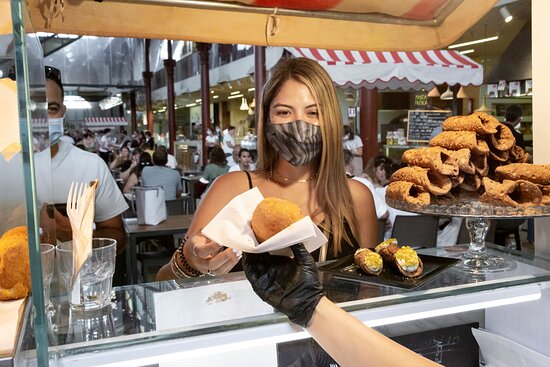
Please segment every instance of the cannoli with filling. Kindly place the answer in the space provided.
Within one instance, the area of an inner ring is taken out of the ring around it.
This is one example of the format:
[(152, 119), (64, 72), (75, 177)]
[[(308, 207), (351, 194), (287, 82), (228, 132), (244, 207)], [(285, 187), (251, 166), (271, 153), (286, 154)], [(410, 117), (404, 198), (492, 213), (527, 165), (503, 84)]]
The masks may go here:
[(492, 134), (496, 133), (496, 127), (487, 120), (482, 119), (480, 115), (470, 115), (468, 116), (455, 116), (448, 118), (443, 122), (442, 127), (442, 131), (473, 131), (479, 134), (485, 135)]
[(419, 277), (423, 271), (423, 263), (415, 250), (408, 246), (399, 247), (395, 239), (389, 239), (393, 241), (389, 243), (383, 242), (374, 249), (380, 254), (385, 263), (389, 265), (403, 275), (410, 278)]
[(546, 185), (550, 185), (550, 165), (546, 165), (522, 163), (512, 163), (507, 165), (498, 167), (494, 170), (497, 177), (503, 180), (505, 179), (514, 180), (525, 180), (537, 184)]
[(443, 131), (431, 139), (429, 143), (430, 146), (438, 146), (453, 150), (457, 150), (465, 148), (470, 149), (471, 153), (482, 154), (489, 154), (489, 148), (485, 140), (479, 139), (474, 131)]
[(435, 171), (425, 168), (414, 166), (410, 167), (404, 167), (394, 172), (390, 178), (390, 182), (399, 181), (405, 181), (414, 183), (423, 187), (434, 195), (444, 195), (448, 193), (452, 186), (450, 178)]
[(360, 248), (355, 252), (354, 257), (354, 262), (360, 267), (362, 271), (368, 274), (377, 276), (380, 275), (383, 269), (383, 261), (381, 255), (367, 248)]
[(501, 183), (494, 181), (487, 177), (483, 177), (483, 184), (485, 191), (480, 197), (480, 202), (502, 206), (521, 207), (536, 206), (541, 204), (542, 200), (542, 194), (537, 185), (525, 180), (519, 180), (515, 181), (509, 180), (505, 180)]
[(427, 206), (430, 204), (430, 195), (428, 191), (421, 186), (415, 184), (410, 182), (402, 181), (391, 182), (387, 187), (386, 192), (386, 198), (394, 200), (403, 201), (408, 203), (412, 205)]
[(402, 158), (403, 162), (409, 165), (427, 168), (448, 176), (454, 176), (458, 175), (459, 169), (457, 161), (447, 149), (439, 147), (429, 147), (427, 148), (419, 148), (407, 150), (402, 154)]

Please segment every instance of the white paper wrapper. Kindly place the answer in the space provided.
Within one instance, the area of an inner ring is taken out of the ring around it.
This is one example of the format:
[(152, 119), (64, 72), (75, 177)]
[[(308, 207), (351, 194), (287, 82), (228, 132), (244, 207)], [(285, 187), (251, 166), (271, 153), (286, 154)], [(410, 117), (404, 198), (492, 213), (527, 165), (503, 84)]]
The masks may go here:
[(212, 220), (202, 231), (202, 234), (220, 245), (250, 253), (261, 253), (268, 252), (278, 255), (291, 255), (290, 246), (302, 242), (310, 253), (326, 243), (327, 239), (317, 226), (312, 222), (311, 218), (307, 216), (260, 244), (256, 239), (250, 224), (253, 212), (257, 206), (264, 198), (259, 189), (255, 187), (237, 196), (228, 203)]

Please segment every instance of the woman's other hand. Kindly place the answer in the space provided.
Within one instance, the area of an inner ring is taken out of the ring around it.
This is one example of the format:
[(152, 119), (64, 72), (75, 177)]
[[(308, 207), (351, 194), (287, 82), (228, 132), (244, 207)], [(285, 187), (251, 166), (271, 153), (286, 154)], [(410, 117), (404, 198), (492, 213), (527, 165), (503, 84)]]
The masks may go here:
[(186, 242), (184, 246), (184, 256), (188, 263), (195, 269), (205, 274), (218, 275), (227, 273), (237, 264), (241, 257), (242, 253), (229, 248), (224, 249), (220, 245), (200, 234), (197, 234), (190, 237)]

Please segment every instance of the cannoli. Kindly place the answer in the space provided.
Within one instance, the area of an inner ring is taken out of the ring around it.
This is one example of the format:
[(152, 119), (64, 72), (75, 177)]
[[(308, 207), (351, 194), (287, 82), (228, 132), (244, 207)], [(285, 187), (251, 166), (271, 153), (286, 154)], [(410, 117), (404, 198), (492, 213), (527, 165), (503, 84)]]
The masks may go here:
[(487, 175), (489, 171), (489, 167), (487, 157), (487, 155), (476, 155), (472, 154), (471, 160), (475, 167), (475, 171), (479, 176), (483, 177), (487, 176)]
[(399, 247), (395, 239), (390, 239), (392, 242), (385, 244), (386, 241), (377, 246), (375, 249), (380, 255), (386, 264), (391, 266), (405, 276), (411, 278), (417, 277), (421, 275), (423, 271), (423, 264), (415, 250), (408, 246)]
[(542, 200), (542, 193), (536, 184), (523, 180), (511, 181), (513, 180), (505, 180), (501, 183), (494, 181), (487, 177), (483, 177), (483, 184), (485, 191), (480, 197), (479, 201), (494, 205), (518, 207), (524, 207), (541, 205)]
[(501, 162), (506, 162), (509, 158), (509, 152), (507, 151), (501, 151), (494, 149), (496, 150), (490, 150), (489, 157), (490, 159), (495, 160)]
[(457, 160), (458, 164), (459, 170), (465, 173), (471, 174), (475, 174), (475, 166), (471, 160), (471, 151), (465, 147), (464, 149), (454, 150), (449, 150), (450, 154)]
[(515, 139), (512, 132), (508, 127), (503, 124), (499, 124), (496, 128), (497, 131), (493, 134), (489, 135), (487, 138), (488, 143), (493, 147), (498, 150), (503, 151), (507, 151), (513, 147), (515, 143)]
[(543, 165), (523, 163), (513, 163), (503, 166), (497, 167), (495, 170), (496, 176), (501, 179), (520, 180), (525, 180), (537, 184), (546, 185), (550, 185), (550, 165)]
[(465, 177), (465, 173), (464, 172), (460, 172), (459, 175), (455, 176), (456, 177), (451, 177), (451, 180), (452, 188), (454, 188), (458, 186), (463, 183)]
[(510, 160), (514, 163), (526, 163), (529, 157), (529, 154), (526, 152), (520, 147), (516, 145), (515, 145), (510, 149), (509, 154)]
[(444, 195), (448, 193), (452, 186), (451, 181), (448, 176), (440, 174), (436, 171), (433, 171), (427, 168), (413, 166), (411, 167), (404, 167), (394, 172), (390, 178), (390, 182), (399, 181), (405, 181), (414, 183), (423, 187), (434, 195)]
[(469, 116), (474, 116), (479, 118), (483, 121), (485, 126), (489, 129), (495, 129), (497, 128), (495, 127), (501, 124), (499, 120), (492, 115), (488, 114), (484, 112), (475, 112)]
[(482, 139), (478, 139), (477, 134), (473, 131), (443, 131), (431, 139), (429, 143), (430, 146), (438, 146), (453, 150), (457, 150), (465, 148), (470, 149), (472, 153), (481, 154), (489, 154), (489, 148), (486, 142)]
[(550, 185), (538, 185), (539, 189), (541, 190), (542, 196), (542, 205), (550, 205)]
[(471, 115), (469, 116), (455, 116), (448, 118), (443, 122), (442, 127), (442, 131), (473, 131), (479, 134), (485, 135), (492, 134), (496, 133), (496, 127), (487, 120), (482, 119), (480, 115)]
[(390, 199), (407, 202), (408, 203), (414, 205), (426, 206), (430, 204), (430, 194), (423, 187), (410, 182), (402, 181), (391, 182), (387, 187), (386, 192), (386, 197)]
[(463, 181), (459, 186), (461, 189), (466, 191), (473, 192), (477, 191), (481, 186), (482, 182), (481, 178), (479, 176), (475, 175), (466, 174)]
[(396, 246), (397, 247), (396, 250), (399, 248), (397, 239), (395, 238), (390, 238), (382, 242), (375, 247), (375, 252), (379, 253), (379, 254), (385, 249), (388, 247), (392, 246)]
[(367, 248), (360, 248), (355, 252), (354, 256), (354, 260), (356, 264), (360, 267), (362, 271), (368, 274), (377, 276), (380, 275), (383, 269), (383, 261), (381, 255)]
[(419, 148), (407, 150), (402, 154), (402, 160), (409, 165), (429, 168), (444, 175), (452, 176), (456, 176), (459, 171), (458, 163), (456, 160), (447, 149), (439, 147), (429, 147), (427, 148)]

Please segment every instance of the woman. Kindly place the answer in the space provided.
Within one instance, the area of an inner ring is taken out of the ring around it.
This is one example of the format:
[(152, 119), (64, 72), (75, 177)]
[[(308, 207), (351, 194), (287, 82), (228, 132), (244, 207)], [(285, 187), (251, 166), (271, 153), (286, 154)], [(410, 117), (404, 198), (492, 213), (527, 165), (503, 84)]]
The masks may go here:
[(208, 184), (212, 183), (215, 179), (224, 174), (228, 172), (229, 168), (225, 154), (222, 148), (218, 146), (212, 147), (209, 157), (209, 162), (206, 166), (203, 175), (200, 180), (203, 184)]
[(353, 128), (352, 130), (349, 125), (344, 125), (344, 148), (350, 151), (353, 156), (354, 172), (349, 172), (356, 176), (360, 176), (363, 171), (363, 144), (360, 137), (354, 134)]
[(132, 159), (130, 155), (130, 149), (126, 146), (122, 146), (119, 152), (110, 164), (109, 166), (111, 170), (120, 169), (120, 171), (125, 171), (130, 168), (132, 161)]
[(132, 192), (133, 187), (139, 184), (139, 182), (143, 168), (148, 166), (152, 166), (152, 162), (151, 158), (149, 154), (141, 154), (139, 157), (140, 161), (139, 164), (135, 165), (131, 168), (127, 179), (124, 185), (123, 193), (128, 193)]
[(362, 177), (363, 177), (371, 181), (376, 188), (380, 188), (385, 187), (389, 183), (389, 179), (393, 171), (393, 163), (391, 159), (387, 157), (382, 155), (378, 155), (370, 159), (365, 168)]
[(302, 58), (281, 60), (273, 70), (270, 78), (264, 86), (259, 112), (259, 159), (256, 172), (232, 172), (218, 178), (200, 204), (188, 232), (188, 239), (175, 253), (171, 262), (163, 267), (157, 275), (157, 280), (197, 276), (203, 274), (223, 274), (231, 270), (239, 261), (242, 254), (229, 248), (225, 249), (201, 235), (200, 231), (231, 199), (255, 186), (265, 197), (272, 196), (293, 201), (329, 236), (328, 246), (322, 246), (320, 258), (335, 258), (352, 253), (359, 247), (372, 247), (376, 244), (377, 228), (376, 217), (372, 195), (363, 184), (346, 178), (343, 160), (342, 125), (337, 97), (330, 77), (315, 61)]

